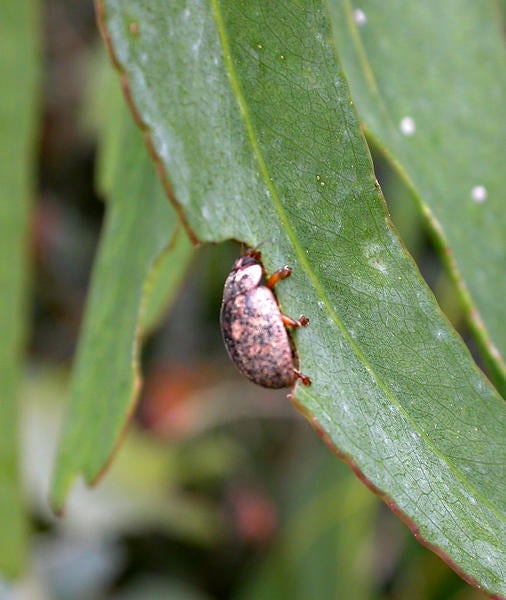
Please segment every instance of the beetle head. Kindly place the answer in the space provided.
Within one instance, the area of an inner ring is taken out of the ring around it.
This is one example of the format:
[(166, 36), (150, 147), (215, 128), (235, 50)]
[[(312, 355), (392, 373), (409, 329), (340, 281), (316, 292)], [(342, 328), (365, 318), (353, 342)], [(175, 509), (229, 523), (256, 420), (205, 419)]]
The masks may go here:
[(244, 293), (258, 286), (262, 278), (263, 270), (262, 266), (258, 259), (248, 253), (240, 257), (236, 260), (230, 273), (225, 283), (224, 294), (224, 301), (239, 294)]

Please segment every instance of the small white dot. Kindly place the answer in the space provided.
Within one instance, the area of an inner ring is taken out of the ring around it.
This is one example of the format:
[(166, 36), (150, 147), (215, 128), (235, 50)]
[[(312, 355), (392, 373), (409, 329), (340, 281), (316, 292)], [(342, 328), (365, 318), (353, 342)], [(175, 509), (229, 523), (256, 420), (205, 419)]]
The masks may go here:
[(410, 136), (414, 134), (416, 130), (416, 124), (413, 118), (409, 116), (405, 116), (400, 122), (400, 127), (401, 133), (407, 136)]
[(360, 9), (355, 9), (353, 14), (355, 22), (358, 26), (362, 26), (366, 24), (367, 22), (367, 17), (364, 11)]
[(478, 186), (473, 187), (471, 191), (471, 196), (474, 202), (479, 203), (484, 203), (487, 198), (488, 194), (487, 190), (484, 186), (480, 185), (476, 185)]

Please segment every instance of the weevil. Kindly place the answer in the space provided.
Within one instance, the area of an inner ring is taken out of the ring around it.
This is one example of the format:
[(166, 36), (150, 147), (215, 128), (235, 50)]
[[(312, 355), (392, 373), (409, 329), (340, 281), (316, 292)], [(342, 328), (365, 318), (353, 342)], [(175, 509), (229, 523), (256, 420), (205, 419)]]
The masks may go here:
[(309, 378), (294, 367), (294, 353), (287, 329), (308, 326), (309, 320), (303, 315), (297, 320), (283, 314), (272, 290), (275, 284), (291, 275), (292, 269), (288, 266), (284, 266), (266, 279), (265, 285), (261, 284), (264, 274), (260, 251), (250, 249), (247, 253), (236, 260), (225, 282), (221, 309), (220, 320), (223, 337), (229, 356), (240, 372), (256, 384), (269, 388), (282, 388), (292, 386), (298, 378), (305, 386), (311, 383)]

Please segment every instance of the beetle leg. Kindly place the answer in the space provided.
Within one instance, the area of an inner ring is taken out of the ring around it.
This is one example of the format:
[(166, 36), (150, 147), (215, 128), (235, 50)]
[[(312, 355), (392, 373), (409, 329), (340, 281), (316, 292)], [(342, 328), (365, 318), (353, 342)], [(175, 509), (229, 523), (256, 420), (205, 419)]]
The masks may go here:
[(309, 319), (302, 315), (297, 320), (281, 313), (281, 318), (285, 327), (298, 328), (307, 326), (309, 323)]
[(278, 281), (288, 278), (291, 275), (292, 271), (291, 267), (285, 266), (275, 272), (267, 279), (266, 286), (271, 289), (275, 286)]
[(299, 379), (304, 386), (308, 386), (311, 385), (311, 381), (309, 377), (303, 374), (299, 371), (297, 369), (293, 369), (293, 371), (297, 379)]

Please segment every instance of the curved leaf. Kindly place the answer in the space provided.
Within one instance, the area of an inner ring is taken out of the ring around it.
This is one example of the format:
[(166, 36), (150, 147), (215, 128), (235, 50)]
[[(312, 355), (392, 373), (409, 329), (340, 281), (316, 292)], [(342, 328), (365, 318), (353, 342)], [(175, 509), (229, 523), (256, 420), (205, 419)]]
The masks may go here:
[(447, 321), (390, 226), (368, 152), (336, 57), (324, 4), (292, 1), (289, 6), (260, 2), (197, 1), (187, 2), (104, 0), (97, 4), (104, 34), (128, 89), (129, 97), (157, 158), (165, 184), (196, 238), (212, 242), (231, 237), (261, 248), (268, 272), (286, 263), (293, 267), (293, 278), (279, 285), (278, 294), (283, 310), (298, 317), (302, 312), (312, 319), (309, 327), (295, 335), (302, 368), (313, 379), (312, 387), (295, 389), (296, 403), (327, 440), (408, 523), (418, 538), (436, 550), (468, 579), (494, 593), (505, 592), (506, 537), (504, 480), (506, 408)]
[(146, 333), (154, 329), (168, 311), (170, 304), (175, 298), (175, 290), (179, 289), (182, 280), (194, 256), (194, 249), (188, 237), (182, 228), (178, 228), (175, 233), (169, 245), (157, 259), (146, 282), (145, 299), (139, 325), (142, 331)]
[(349, 79), (354, 100), (368, 130), (381, 146), (414, 190), (431, 227), (443, 247), (442, 255), (459, 287), (469, 320), (483, 349), (498, 386), (506, 392), (506, 326), (503, 303), (506, 257), (506, 212), (504, 208), (506, 181), (504, 142), (506, 138), (506, 76), (503, 35), (496, 1), (453, 0), (441, 3), (436, 0), (408, 6), (400, 0), (389, 0), (380, 4), (371, 0), (360, 3), (360, 12), (354, 11), (349, 0), (331, 0), (336, 42)]
[(0, 324), (2, 339), (0, 346), (0, 519), (2, 526), (0, 537), (0, 573), (11, 578), (19, 573), (25, 550), (27, 525), (18, 472), (18, 438), (17, 399), (19, 378), (21, 370), (27, 308), (26, 298), (28, 277), (28, 248), (29, 216), (33, 189), (35, 126), (38, 73), (37, 2), (30, 0), (5, 4), (0, 8), (0, 83), (2, 91), (0, 99)]
[[(188, 262), (186, 257), (191, 251), (172, 208), (166, 198), (140, 136), (124, 104), (115, 105), (115, 114), (109, 134), (114, 140), (109, 142), (107, 156), (115, 164), (102, 167), (102, 187), (110, 193), (104, 230), (93, 274), (90, 294), (73, 374), (70, 404), (58, 452), (50, 501), (56, 511), (61, 510), (66, 493), (74, 477), (81, 472), (90, 484), (100, 475), (117, 444), (135, 404), (140, 385), (137, 361), (141, 334), (145, 332), (144, 306), (151, 294), (150, 282), (162, 262), (165, 275), (171, 267), (171, 282), (175, 284)], [(151, 309), (149, 320), (151, 325), (160, 313), (159, 306), (164, 304), (176, 288), (168, 289), (166, 283), (151, 302), (158, 308), (155, 315)], [(175, 249), (178, 262), (172, 260)]]

